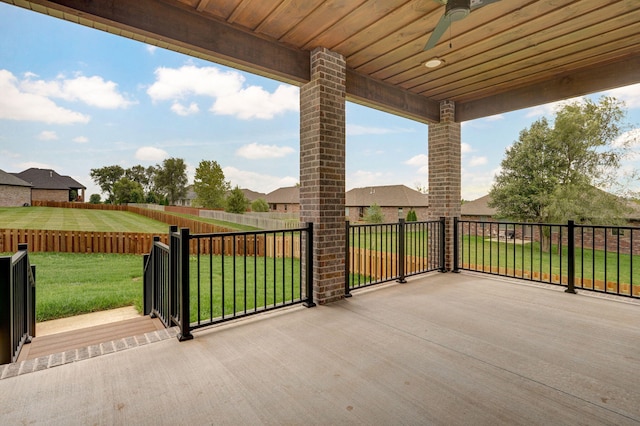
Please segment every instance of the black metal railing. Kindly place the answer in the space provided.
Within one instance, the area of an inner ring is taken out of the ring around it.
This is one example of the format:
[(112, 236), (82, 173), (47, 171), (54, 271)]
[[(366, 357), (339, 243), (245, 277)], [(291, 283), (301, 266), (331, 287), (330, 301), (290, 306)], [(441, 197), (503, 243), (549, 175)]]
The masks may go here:
[(10, 363), (16, 361), (24, 344), (30, 343), (32, 337), (35, 337), (35, 297), (36, 275), (35, 265), (30, 265), (26, 244), (19, 244), (17, 253), (12, 256), (6, 256), (0, 257), (0, 364)]
[(402, 218), (398, 223), (376, 224), (363, 224), (353, 225), (346, 221), (346, 230), (345, 294), (349, 295), (351, 290), (358, 288), (395, 280), (401, 283), (405, 282), (406, 277), (436, 270), (444, 271), (444, 217), (439, 220), (416, 222), (406, 222)]
[(456, 258), (455, 271), (460, 269), (565, 286), (568, 292), (573, 292), (578, 288), (636, 298), (640, 298), (640, 228), (624, 226), (577, 225), (572, 220), (565, 224), (526, 223), (455, 220), (454, 250)]
[(308, 307), (314, 306), (312, 289), (313, 253), (313, 227), (311, 223), (302, 228), (272, 231), (195, 234), (191, 235), (187, 228), (170, 227), (169, 245), (163, 244), (155, 237), (151, 252), (144, 259), (144, 299), (145, 312), (160, 318), (167, 327), (175, 325), (180, 327), (179, 340), (186, 340), (192, 338), (191, 330), (224, 321), (301, 303)]
[(312, 287), (313, 254), (312, 249), (313, 227), (310, 222), (305, 227), (285, 230), (198, 234), (190, 236), (192, 248), (195, 243), (195, 253), (190, 262), (190, 281), (192, 296), (192, 328), (197, 328), (265, 311), (301, 303), (308, 307), (314, 306)]

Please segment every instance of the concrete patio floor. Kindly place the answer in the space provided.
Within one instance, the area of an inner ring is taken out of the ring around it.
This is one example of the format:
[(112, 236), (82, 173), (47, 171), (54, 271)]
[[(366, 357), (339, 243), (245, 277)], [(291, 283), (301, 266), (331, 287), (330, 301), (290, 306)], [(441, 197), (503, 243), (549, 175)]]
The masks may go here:
[(343, 424), (388, 425), (413, 424), (462, 424), (485, 425), (508, 424), (583, 424), (640, 425), (640, 304), (587, 296), (587, 291), (573, 296), (557, 288), (545, 288), (469, 274), (435, 273), (398, 284), (355, 292), (353, 297), (337, 303), (313, 308), (293, 308), (195, 332), (195, 340), (179, 343), (175, 338), (0, 380), (0, 418), (3, 424)]

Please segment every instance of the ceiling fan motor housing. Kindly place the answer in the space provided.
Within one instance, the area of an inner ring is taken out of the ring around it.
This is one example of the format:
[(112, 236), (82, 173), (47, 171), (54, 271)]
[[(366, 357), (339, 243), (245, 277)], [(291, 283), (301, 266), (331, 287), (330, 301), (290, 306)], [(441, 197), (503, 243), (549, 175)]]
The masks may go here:
[(445, 15), (451, 22), (461, 20), (469, 14), (470, 10), (470, 0), (449, 0), (446, 5), (445, 10)]

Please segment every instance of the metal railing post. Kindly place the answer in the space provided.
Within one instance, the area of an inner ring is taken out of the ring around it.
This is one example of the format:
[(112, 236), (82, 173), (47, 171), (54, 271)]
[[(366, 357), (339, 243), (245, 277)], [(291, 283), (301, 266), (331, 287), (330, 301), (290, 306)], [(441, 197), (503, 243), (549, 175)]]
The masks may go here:
[(12, 326), (11, 313), (11, 306), (12, 300), (11, 296), (12, 274), (12, 262), (10, 256), (0, 257), (0, 364), (7, 364), (12, 362), (12, 353), (11, 330)]
[(439, 238), (440, 256), (440, 265), (439, 272), (447, 272), (446, 265), (446, 245), (445, 247), (446, 241), (446, 217), (440, 217), (440, 234)]
[[(575, 241), (574, 232), (575, 234), (574, 221), (569, 219), (568, 224), (567, 241), (568, 245), (567, 256), (568, 257), (567, 262), (568, 286), (565, 292), (574, 294), (576, 293), (575, 286)], [(561, 246), (561, 240), (558, 241), (560, 248)]]
[[(459, 218), (454, 216), (453, 221), (453, 266), (452, 273), (460, 273), (459, 266)], [(484, 224), (483, 227), (484, 230)]]
[(397, 282), (402, 283), (406, 283), (405, 274), (405, 219), (399, 219), (398, 234), (398, 241), (397, 245), (398, 249), (398, 273), (399, 277)]
[(351, 261), (350, 235), (350, 221), (346, 220), (345, 223), (345, 284), (345, 290), (344, 288), (345, 297), (351, 297), (350, 288)]
[[(20, 334), (26, 331), (27, 335), (24, 343), (31, 343), (31, 338), (35, 336), (35, 299), (35, 292), (32, 288), (31, 281), (29, 278), (30, 274), (29, 266), (28, 259), (28, 244), (24, 243), (18, 244), (18, 250), (26, 253), (23, 261), (25, 267), (23, 272), (24, 280), (22, 284), (25, 286), (19, 290), (24, 294), (24, 306), (19, 307), (19, 311), (24, 315), (24, 323), (26, 327), (26, 330), (20, 330)], [(33, 334), (30, 333), (33, 329)]]
[(306, 252), (305, 266), (306, 292), (306, 301), (302, 303), (306, 307), (313, 307), (317, 305), (313, 301), (313, 269), (314, 265), (313, 258), (313, 222), (306, 222), (307, 229)]
[(30, 301), (30, 311), (29, 334), (32, 338), (36, 336), (36, 265), (31, 265), (31, 271), (33, 278), (33, 282), (29, 289), (31, 294)]
[(179, 341), (191, 340), (193, 337), (190, 330), (190, 282), (189, 259), (190, 252), (189, 248), (190, 244), (189, 232), (189, 228), (182, 228), (180, 231), (180, 252), (178, 257), (180, 264), (179, 269), (180, 273), (179, 282), (180, 314), (180, 332), (177, 337)]
[[(151, 284), (150, 283), (153, 279), (153, 277), (150, 279), (147, 278), (148, 274), (148, 268), (152, 266), (147, 264), (152, 257), (150, 254), (143, 254), (143, 315), (149, 315), (151, 311), (151, 306), (150, 293), (149, 288)], [(150, 250), (153, 251), (153, 242)]]
[(171, 324), (171, 318), (175, 316), (178, 307), (176, 298), (177, 298), (178, 285), (179, 261), (179, 247), (178, 242), (179, 238), (174, 235), (178, 230), (178, 226), (172, 225), (169, 229), (169, 279), (168, 294), (166, 295), (167, 299), (168, 312), (166, 314), (168, 323)]

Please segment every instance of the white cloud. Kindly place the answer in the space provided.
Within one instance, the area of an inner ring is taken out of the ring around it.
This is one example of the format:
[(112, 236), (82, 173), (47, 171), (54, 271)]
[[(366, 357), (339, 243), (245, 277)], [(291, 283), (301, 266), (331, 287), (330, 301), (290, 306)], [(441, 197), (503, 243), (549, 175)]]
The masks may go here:
[(371, 186), (375, 186), (388, 185), (392, 182), (397, 182), (397, 176), (390, 172), (375, 172), (362, 170), (358, 170), (354, 172), (347, 174), (346, 181), (346, 189), (348, 190), (356, 188)]
[(611, 143), (615, 147), (622, 147), (626, 146), (631, 147), (636, 147), (640, 146), (640, 128), (635, 128), (622, 134)]
[(489, 162), (488, 161), (487, 157), (483, 156), (473, 156), (469, 161), (469, 165), (473, 167), (487, 164)]
[(191, 102), (189, 106), (187, 107), (178, 102), (173, 102), (175, 103), (171, 106), (171, 110), (175, 113), (181, 116), (185, 116), (195, 114), (199, 112), (199, 108), (197, 104), (195, 102)]
[(128, 100), (121, 94), (117, 90), (117, 84), (111, 81), (105, 81), (102, 77), (98, 76), (87, 77), (80, 75), (68, 80), (63, 76), (59, 76), (54, 80), (47, 81), (43, 80), (35, 80), (28, 78), (20, 82), (20, 88), (25, 92), (48, 98), (58, 98), (72, 102), (79, 101), (91, 106), (107, 109), (112, 109), (125, 108), (135, 103)]
[(393, 128), (395, 129), (388, 128), (384, 128), (372, 126), (366, 126), (346, 123), (346, 135), (349, 136), (367, 135), (374, 134), (380, 134), (403, 133), (410, 132), (413, 130), (407, 129), (403, 129)]
[(90, 140), (86, 137), (84, 136), (80, 136), (73, 138), (72, 141), (78, 143), (86, 143)]
[(268, 92), (262, 88), (257, 86), (251, 86), (236, 93), (218, 97), (210, 111), (220, 115), (231, 115), (244, 120), (255, 118), (262, 119), (270, 119), (277, 115), (290, 111), (299, 111), (299, 91), (297, 87), (281, 85), (272, 93)]
[(616, 98), (625, 102), (627, 108), (632, 109), (636, 108), (640, 108), (640, 84), (632, 85), (611, 90), (604, 93), (608, 96), (611, 96)]
[[(175, 102), (194, 96), (204, 96), (214, 99), (210, 111), (220, 115), (231, 115), (244, 120), (256, 118), (261, 119), (270, 119), (279, 114), (299, 110), (299, 89), (293, 86), (281, 85), (272, 93), (258, 86), (251, 86), (245, 87), (245, 77), (237, 71), (224, 71), (216, 67), (199, 67), (192, 65), (185, 65), (179, 68), (170, 68), (162, 67), (155, 70), (156, 81), (148, 88), (147, 93), (153, 101), (173, 100)], [(185, 110), (171, 107), (173, 111), (179, 114)]]
[(142, 161), (160, 161), (165, 159), (169, 157), (169, 154), (165, 151), (161, 149), (149, 146), (145, 146), (147, 147), (142, 147), (137, 150), (135, 154), (135, 158)]
[(461, 154), (466, 154), (472, 152), (474, 152), (474, 150), (470, 144), (466, 143), (461, 143)]
[(38, 135), (38, 139), (44, 141), (55, 140), (59, 139), (55, 131), (43, 131)]
[(148, 53), (152, 55), (153, 55), (158, 48), (157, 46), (151, 45), (146, 45), (145, 47)]
[(257, 173), (256, 172), (240, 170), (234, 167), (223, 167), (223, 171), (226, 179), (231, 183), (232, 187), (238, 186), (241, 188), (248, 188), (257, 192), (268, 193), (281, 187), (288, 187), (293, 186), (299, 182), (298, 177), (284, 176), (275, 176)]
[(287, 146), (267, 145), (262, 145), (255, 143), (250, 143), (252, 144), (245, 145), (239, 148), (236, 152), (238, 156), (249, 159), (261, 159), (280, 158), (295, 152), (293, 148)]
[(24, 90), (16, 77), (10, 72), (6, 70), (0, 70), (0, 102), (0, 119), (5, 119), (21, 121), (31, 121), (42, 122), (50, 124), (61, 124), (84, 123), (89, 122), (90, 116), (64, 108), (57, 105), (45, 95), (30, 93)]
[(52, 164), (36, 162), (32, 161), (27, 161), (29, 162), (25, 162), (17, 164), (19, 170), (22, 171), (30, 168), (51, 169), (55, 170), (56, 166)]
[(404, 162), (405, 164), (418, 167), (418, 173), (425, 175), (428, 175), (428, 154), (419, 154)]
[(553, 115), (563, 107), (568, 104), (577, 103), (582, 103), (585, 97), (577, 97), (546, 104), (530, 108), (525, 110), (526, 112), (525, 116), (528, 118)]
[(172, 68), (161, 67), (155, 70), (156, 81), (148, 88), (147, 93), (153, 101), (172, 100), (184, 99), (185, 97), (195, 95), (206, 96), (215, 98), (221, 96), (236, 93), (242, 89), (245, 79), (239, 72), (233, 71), (223, 71), (216, 67), (197, 67), (193, 65), (186, 65), (176, 69)]

